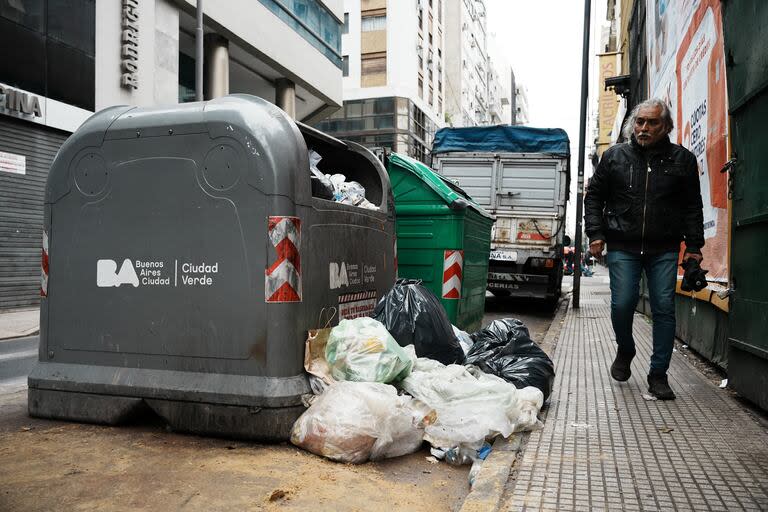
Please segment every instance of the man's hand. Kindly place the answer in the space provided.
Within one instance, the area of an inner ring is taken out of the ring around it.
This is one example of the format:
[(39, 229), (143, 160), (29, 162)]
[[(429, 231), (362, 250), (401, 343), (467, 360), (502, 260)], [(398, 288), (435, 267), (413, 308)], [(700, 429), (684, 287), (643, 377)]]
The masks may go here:
[(697, 260), (700, 264), (703, 259), (702, 255), (697, 253), (693, 253), (685, 252), (683, 256), (683, 261), (687, 261), (690, 258)]
[(593, 256), (598, 257), (602, 254), (605, 245), (605, 241), (601, 240), (596, 240), (591, 242), (589, 246), (589, 251)]

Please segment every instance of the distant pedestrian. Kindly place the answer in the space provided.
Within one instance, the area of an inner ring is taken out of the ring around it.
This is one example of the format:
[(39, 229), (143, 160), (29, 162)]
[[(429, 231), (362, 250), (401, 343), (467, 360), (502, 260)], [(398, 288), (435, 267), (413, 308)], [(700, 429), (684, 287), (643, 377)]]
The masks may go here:
[(691, 257), (701, 261), (701, 249), (704, 244), (702, 203), (696, 157), (686, 149), (670, 142), (668, 135), (674, 126), (668, 105), (661, 100), (651, 99), (641, 103), (633, 109), (624, 127), (624, 135), (630, 142), (615, 145), (605, 152), (591, 180), (585, 200), (585, 225), (592, 255), (599, 256), (607, 243), (606, 261), (609, 268), (611, 296), (611, 317), (618, 347), (610, 372), (616, 381), (627, 381), (631, 375), (630, 364), (636, 353), (632, 330), (634, 311), (639, 298), (639, 283), (642, 271), (646, 275), (653, 319), (653, 348), (647, 380), (649, 392), (660, 399), (674, 399), (675, 395), (668, 382), (667, 373), (672, 355), (675, 332), (675, 289), (678, 257), (681, 240), (685, 242), (684, 260)]

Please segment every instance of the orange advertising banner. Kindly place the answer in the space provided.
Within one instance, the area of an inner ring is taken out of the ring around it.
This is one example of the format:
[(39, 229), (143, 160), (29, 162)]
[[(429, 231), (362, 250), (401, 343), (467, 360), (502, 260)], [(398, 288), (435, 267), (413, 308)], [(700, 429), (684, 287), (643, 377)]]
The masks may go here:
[(699, 166), (700, 184), (704, 210), (704, 229), (705, 241), (703, 266), (709, 270), (708, 279), (712, 281), (728, 282), (728, 243), (729, 223), (727, 193), (727, 176), (720, 172), (727, 160), (727, 99), (721, 7), (721, 0), (647, 0), (650, 96), (664, 99), (671, 105), (676, 124), (671, 139), (689, 149), (696, 155)]

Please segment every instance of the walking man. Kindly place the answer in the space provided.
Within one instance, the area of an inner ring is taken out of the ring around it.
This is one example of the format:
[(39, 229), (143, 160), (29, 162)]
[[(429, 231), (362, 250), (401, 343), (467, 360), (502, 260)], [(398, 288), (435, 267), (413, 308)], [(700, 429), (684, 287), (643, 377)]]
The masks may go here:
[(681, 240), (685, 242), (684, 260), (691, 257), (701, 261), (701, 248), (704, 244), (702, 203), (696, 157), (689, 150), (670, 142), (668, 135), (674, 126), (668, 105), (659, 99), (650, 99), (639, 104), (632, 111), (622, 131), (629, 142), (615, 145), (604, 153), (589, 184), (585, 200), (585, 229), (590, 241), (590, 252), (597, 257), (607, 245), (606, 261), (609, 267), (611, 298), (611, 319), (618, 347), (616, 356), (611, 368), (611, 376), (618, 381), (627, 381), (631, 375), (630, 364), (636, 353), (632, 330), (634, 311), (639, 298), (639, 281), (644, 270), (647, 281), (653, 320), (653, 349), (647, 381), (649, 393), (660, 399), (670, 400), (676, 397), (668, 382), (667, 373), (672, 354), (675, 331), (675, 292), (678, 258)]

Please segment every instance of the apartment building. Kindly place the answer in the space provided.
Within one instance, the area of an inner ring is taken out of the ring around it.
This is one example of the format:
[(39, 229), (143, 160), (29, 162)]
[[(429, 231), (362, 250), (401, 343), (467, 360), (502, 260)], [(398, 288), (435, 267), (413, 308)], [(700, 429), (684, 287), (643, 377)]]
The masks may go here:
[(427, 161), (435, 131), (444, 124), (445, 95), (444, 86), (444, 30), (445, 0), (344, 0), (344, 24), (342, 32), (343, 90), (344, 105), (342, 109), (316, 125), (319, 129), (344, 139), (355, 141), (369, 147), (383, 147)]

